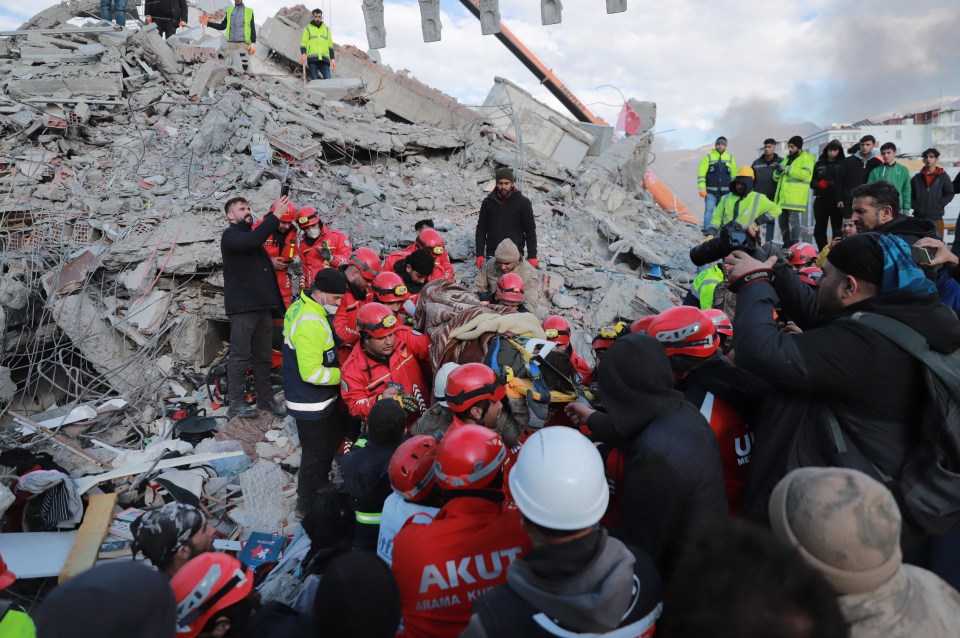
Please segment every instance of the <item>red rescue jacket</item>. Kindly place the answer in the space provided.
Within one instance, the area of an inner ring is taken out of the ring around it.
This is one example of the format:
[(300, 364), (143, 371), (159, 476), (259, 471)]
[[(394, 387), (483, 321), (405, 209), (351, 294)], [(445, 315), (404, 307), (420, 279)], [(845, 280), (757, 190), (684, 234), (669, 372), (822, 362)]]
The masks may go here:
[(351, 286), (348, 286), (347, 292), (342, 298), (337, 311), (334, 315), (333, 324), (334, 332), (340, 340), (338, 351), (340, 366), (344, 365), (355, 345), (359, 343), (359, 333), (357, 329), (357, 319), (360, 307), (372, 299), (372, 295), (367, 294), (364, 298), (358, 298)]
[[(325, 227), (312, 245), (308, 244), (309, 238), (304, 237), (300, 243), (300, 254), (304, 275), (304, 289), (312, 284), (317, 273), (325, 267), (339, 267), (346, 264), (352, 251), (352, 246), (346, 235), (338, 231)], [(329, 264), (322, 259), (318, 251), (325, 243), (330, 250), (333, 256)]]
[(721, 453), (723, 472), (729, 508), (732, 515), (738, 515), (750, 468), (753, 436), (740, 414), (732, 407), (708, 391), (701, 405), (696, 406), (708, 421), (718, 440)]
[(415, 638), (456, 638), (469, 623), (474, 601), (489, 589), (505, 582), (509, 565), (531, 548), (531, 541), (521, 526), (519, 512), (482, 497), (462, 496), (450, 500), (429, 524), (417, 524), (412, 518), (395, 537), (392, 569), (400, 590), (404, 630), (400, 636)]
[[(454, 272), (453, 267), (446, 252), (435, 258), (435, 268), (427, 280), (432, 281), (445, 278), (454, 281)], [(404, 250), (392, 253), (385, 258), (382, 270), (390, 269), (391, 273), (396, 262), (407, 257), (417, 249), (416, 244), (413, 244)]]
[[(271, 234), (269, 238), (264, 242), (263, 246), (272, 260), (278, 257), (288, 260), (294, 259), (298, 253), (297, 238), (296, 233), (292, 227), (282, 239), (278, 240), (277, 233)], [(285, 307), (290, 307), (292, 294), (292, 285), (288, 270), (275, 270), (279, 288), (283, 298)], [(262, 221), (261, 219), (252, 227), (256, 228)]]
[(420, 404), (420, 411), (410, 417), (415, 420), (429, 407), (432, 396), (431, 387), (424, 377), (419, 361), (427, 361), (430, 341), (426, 335), (404, 328), (397, 331), (396, 345), (387, 365), (370, 357), (362, 347), (355, 347), (341, 368), (341, 395), (351, 415), (365, 420), (380, 394), (385, 390), (388, 383), (393, 382), (403, 386), (403, 392), (411, 394), (417, 398)]

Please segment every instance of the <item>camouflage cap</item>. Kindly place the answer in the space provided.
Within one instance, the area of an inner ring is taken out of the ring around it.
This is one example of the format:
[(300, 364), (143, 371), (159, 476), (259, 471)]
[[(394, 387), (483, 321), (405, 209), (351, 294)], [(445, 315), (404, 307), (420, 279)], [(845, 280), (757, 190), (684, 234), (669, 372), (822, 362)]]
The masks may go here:
[(131, 524), (131, 531), (134, 537), (132, 548), (135, 554), (140, 551), (158, 568), (163, 569), (167, 566), (177, 550), (188, 542), (206, 523), (205, 517), (199, 509), (190, 505), (173, 502), (147, 512)]
[(893, 495), (881, 484), (862, 472), (841, 468), (801, 468), (788, 473), (775, 487), (769, 502), (769, 518), (775, 535), (796, 548), (806, 561), (819, 570), (840, 594), (849, 594), (870, 591), (888, 581), (899, 570), (902, 560), (900, 545), (901, 515)]

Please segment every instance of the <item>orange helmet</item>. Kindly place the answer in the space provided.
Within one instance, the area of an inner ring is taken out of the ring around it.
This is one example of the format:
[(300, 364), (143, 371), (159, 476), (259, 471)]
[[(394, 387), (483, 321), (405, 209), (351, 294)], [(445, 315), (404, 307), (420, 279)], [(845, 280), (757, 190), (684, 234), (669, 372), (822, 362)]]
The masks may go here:
[(719, 309), (709, 309), (704, 311), (703, 311), (712, 321), (719, 335), (723, 335), (729, 337), (733, 337), (733, 329), (732, 322), (727, 314)]
[(380, 257), (372, 250), (368, 248), (362, 247), (356, 249), (351, 255), (348, 263), (358, 268), (363, 278), (372, 282), (380, 270), (382, 265)]
[(505, 387), (502, 381), (491, 368), (481, 363), (470, 363), (459, 366), (448, 375), (445, 393), (446, 400), (450, 409), (455, 412), (463, 412), (482, 400), (501, 401), (505, 395)]
[(655, 338), (665, 347), (667, 356), (684, 355), (700, 358), (707, 358), (713, 355), (719, 346), (716, 329), (711, 318), (698, 308), (690, 306), (676, 306), (660, 313), (650, 324), (647, 331), (649, 335)]
[(357, 317), (357, 328), (358, 332), (370, 334), (373, 338), (382, 338), (397, 331), (401, 327), (396, 317), (389, 308), (381, 303), (373, 302), (361, 305)]
[(525, 290), (524, 282), (518, 274), (511, 272), (500, 277), (497, 282), (496, 297), (498, 301), (519, 303), (523, 301)]
[(650, 323), (655, 319), (656, 315), (647, 315), (637, 319), (630, 325), (629, 330), (630, 333), (647, 333)]
[(309, 227), (320, 224), (322, 229), (322, 223), (314, 207), (310, 206), (303, 206), (296, 213), (296, 223), (300, 230), (304, 230)]
[(567, 320), (563, 317), (559, 315), (550, 315), (543, 320), (542, 327), (546, 334), (547, 339), (561, 345), (570, 344), (571, 329)]
[(239, 562), (236, 558), (220, 552), (208, 552), (199, 555), (187, 562), (172, 579), (170, 584), (177, 601), (177, 638), (193, 638), (199, 634), (210, 619), (218, 612), (239, 602), (249, 596), (253, 588), (253, 573)]
[(418, 249), (425, 250), (435, 256), (442, 255), (445, 251), (445, 244), (443, 239), (439, 232), (431, 228), (425, 228), (416, 238), (415, 243)]
[(799, 278), (805, 283), (813, 287), (818, 287), (823, 274), (823, 272), (821, 268), (814, 266), (806, 266), (808, 267), (801, 268), (799, 272)]
[(809, 266), (814, 264), (819, 255), (815, 246), (805, 242), (798, 242), (791, 247), (787, 254), (787, 259), (790, 265), (795, 266)]
[(400, 276), (394, 272), (385, 270), (378, 273), (373, 280), (371, 286), (374, 301), (382, 303), (403, 302), (410, 296), (408, 290)]
[(436, 463), (436, 474), (439, 485), (445, 490), (480, 489), (488, 486), (493, 482), (506, 459), (507, 449), (499, 435), (494, 431), (480, 425), (463, 425), (451, 431), (444, 437), (439, 446)]
[[(293, 223), (297, 215), (297, 210), (293, 203), (288, 202), (284, 211), (278, 216), (281, 223)], [(276, 200), (269, 209), (271, 213), (276, 213)]]
[(407, 500), (415, 502), (422, 500), (430, 493), (430, 489), (436, 480), (435, 469), (435, 461), (438, 450), (438, 443), (432, 436), (418, 435), (407, 440), (398, 447), (392, 456), (388, 468), (389, 479), (393, 489)]

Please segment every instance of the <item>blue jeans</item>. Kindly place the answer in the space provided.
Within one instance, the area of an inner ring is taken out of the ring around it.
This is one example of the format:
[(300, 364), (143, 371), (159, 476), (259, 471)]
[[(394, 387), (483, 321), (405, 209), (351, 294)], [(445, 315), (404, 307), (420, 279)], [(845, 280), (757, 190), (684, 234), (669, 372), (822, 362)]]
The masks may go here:
[(311, 80), (317, 80), (321, 78), (327, 80), (331, 78), (330, 69), (330, 64), (328, 60), (316, 60), (308, 59), (307, 65), (309, 76)]
[(722, 195), (722, 193), (711, 191), (707, 191), (705, 199), (705, 208), (703, 226), (703, 230), (705, 230), (711, 226), (711, 220), (716, 207)]
[[(107, 21), (115, 20), (116, 24), (124, 27), (126, 18), (125, 12), (127, 4), (127, 0), (101, 0), (101, 18)], [(111, 14), (111, 3), (113, 10)]]

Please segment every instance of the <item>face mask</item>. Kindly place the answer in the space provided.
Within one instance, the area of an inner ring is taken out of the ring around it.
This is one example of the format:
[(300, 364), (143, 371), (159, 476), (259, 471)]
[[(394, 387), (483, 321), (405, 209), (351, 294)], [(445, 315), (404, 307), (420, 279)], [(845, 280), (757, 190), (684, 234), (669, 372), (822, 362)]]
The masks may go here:
[(335, 315), (338, 309), (337, 305), (324, 304), (323, 307), (328, 315)]
[(313, 226), (306, 229), (306, 234), (309, 238), (314, 239), (318, 238), (320, 235), (320, 230), (317, 226)]

